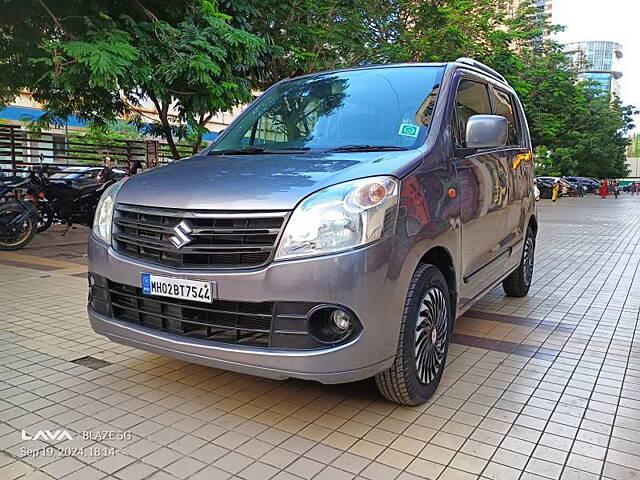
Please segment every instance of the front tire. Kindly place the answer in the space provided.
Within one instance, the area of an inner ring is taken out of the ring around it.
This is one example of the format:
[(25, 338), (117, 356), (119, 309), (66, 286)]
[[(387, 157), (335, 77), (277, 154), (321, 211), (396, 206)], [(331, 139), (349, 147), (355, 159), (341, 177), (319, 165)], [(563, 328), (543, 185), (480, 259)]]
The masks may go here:
[(535, 251), (535, 236), (531, 227), (528, 227), (524, 242), (522, 257), (520, 264), (517, 269), (502, 281), (503, 288), (507, 296), (514, 297), (523, 297), (527, 295), (531, 285), (534, 267)]
[(418, 405), (427, 401), (434, 393), (440, 381), (445, 366), (453, 315), (449, 288), (441, 271), (433, 265), (423, 263), (415, 272), (410, 283), (403, 312), (397, 351), (392, 366), (387, 370), (375, 376), (376, 385), (383, 396), (393, 402), (406, 405)]

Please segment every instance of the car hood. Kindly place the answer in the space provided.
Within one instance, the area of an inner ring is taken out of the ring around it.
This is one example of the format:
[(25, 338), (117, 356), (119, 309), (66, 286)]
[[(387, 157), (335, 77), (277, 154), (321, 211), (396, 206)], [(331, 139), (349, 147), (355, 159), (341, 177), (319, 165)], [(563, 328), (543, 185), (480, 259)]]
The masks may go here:
[(116, 202), (153, 207), (165, 207), (185, 209), (236, 210), (291, 210), (304, 197), (327, 186), (357, 178), (387, 174), (400, 176), (420, 160), (418, 151), (394, 152), (320, 153), (236, 155), (200, 155), (185, 159), (138, 174), (126, 180), (117, 195)]

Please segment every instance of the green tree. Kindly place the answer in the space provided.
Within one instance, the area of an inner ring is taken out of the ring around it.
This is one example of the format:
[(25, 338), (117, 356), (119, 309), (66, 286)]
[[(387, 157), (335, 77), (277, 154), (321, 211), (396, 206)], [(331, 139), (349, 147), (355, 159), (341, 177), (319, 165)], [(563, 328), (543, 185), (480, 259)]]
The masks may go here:
[(74, 157), (79, 157), (83, 163), (96, 164), (102, 164), (108, 156), (118, 163), (123, 163), (126, 158), (125, 151), (127, 140), (141, 140), (144, 138), (133, 125), (117, 122), (110, 124), (89, 124), (85, 130), (70, 132), (69, 139), (72, 144), (69, 145), (68, 155)]
[(357, 65), (376, 60), (376, 46), (372, 40), (374, 31), (373, 25), (386, 11), (385, 4), (395, 2), (372, 2), (364, 0), (220, 0), (219, 8), (231, 17), (232, 25), (258, 35), (264, 42), (265, 47), (261, 53), (258, 66), (251, 77), (255, 87), (262, 89), (281, 79), (305, 73)]
[[(150, 133), (161, 134), (167, 141), (174, 157), (180, 158), (174, 141), (195, 132), (194, 151), (199, 149), (206, 124), (215, 114), (250, 99), (249, 71), (254, 69), (264, 41), (245, 30), (232, 27), (230, 17), (220, 12), (214, 3), (206, 0), (175, 2), (156, 0), (0, 0), (0, 39), (0, 103), (8, 103), (21, 89), (28, 89), (36, 100), (44, 104), (47, 111), (43, 120), (58, 124), (72, 114), (96, 123), (107, 123), (123, 116), (147, 126)], [(158, 112), (158, 121), (140, 114), (140, 107), (147, 98), (152, 102)]]

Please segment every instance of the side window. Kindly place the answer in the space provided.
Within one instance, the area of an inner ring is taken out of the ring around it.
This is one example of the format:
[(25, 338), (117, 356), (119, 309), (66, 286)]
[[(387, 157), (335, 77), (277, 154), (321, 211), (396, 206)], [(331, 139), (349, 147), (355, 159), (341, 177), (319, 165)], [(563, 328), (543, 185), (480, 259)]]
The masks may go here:
[(520, 136), (518, 130), (519, 124), (518, 126), (517, 115), (512, 100), (511, 95), (499, 89), (494, 89), (495, 97), (494, 95), (496, 114), (506, 118), (508, 122), (508, 145), (520, 145)]
[(453, 128), (456, 144), (460, 148), (466, 148), (465, 137), (466, 128), (468, 120), (471, 116), (481, 114), (492, 114), (488, 90), (486, 85), (482, 83), (470, 80), (463, 80), (459, 83), (456, 98), (456, 110), (454, 114), (454, 128)]

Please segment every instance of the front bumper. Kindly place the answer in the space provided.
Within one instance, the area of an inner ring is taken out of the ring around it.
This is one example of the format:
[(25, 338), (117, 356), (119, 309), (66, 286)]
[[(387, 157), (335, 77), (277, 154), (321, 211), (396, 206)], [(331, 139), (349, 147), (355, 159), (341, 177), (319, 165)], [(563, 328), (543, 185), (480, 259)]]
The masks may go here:
[(141, 272), (217, 282), (219, 299), (252, 302), (301, 302), (342, 305), (354, 312), (362, 324), (363, 330), (347, 343), (318, 349), (280, 349), (231, 344), (183, 337), (118, 320), (89, 309), (91, 325), (95, 331), (119, 343), (205, 365), (269, 378), (284, 379), (289, 377), (320, 381), (324, 383), (342, 383), (370, 377), (390, 366), (396, 351), (403, 304), (406, 292), (396, 279), (388, 277), (388, 262), (391, 257), (392, 241), (388, 240), (356, 251), (317, 258), (273, 263), (260, 269), (240, 271), (222, 271), (212, 272), (176, 270), (124, 256), (107, 247), (92, 236), (89, 243), (89, 271), (117, 283), (140, 288)]

